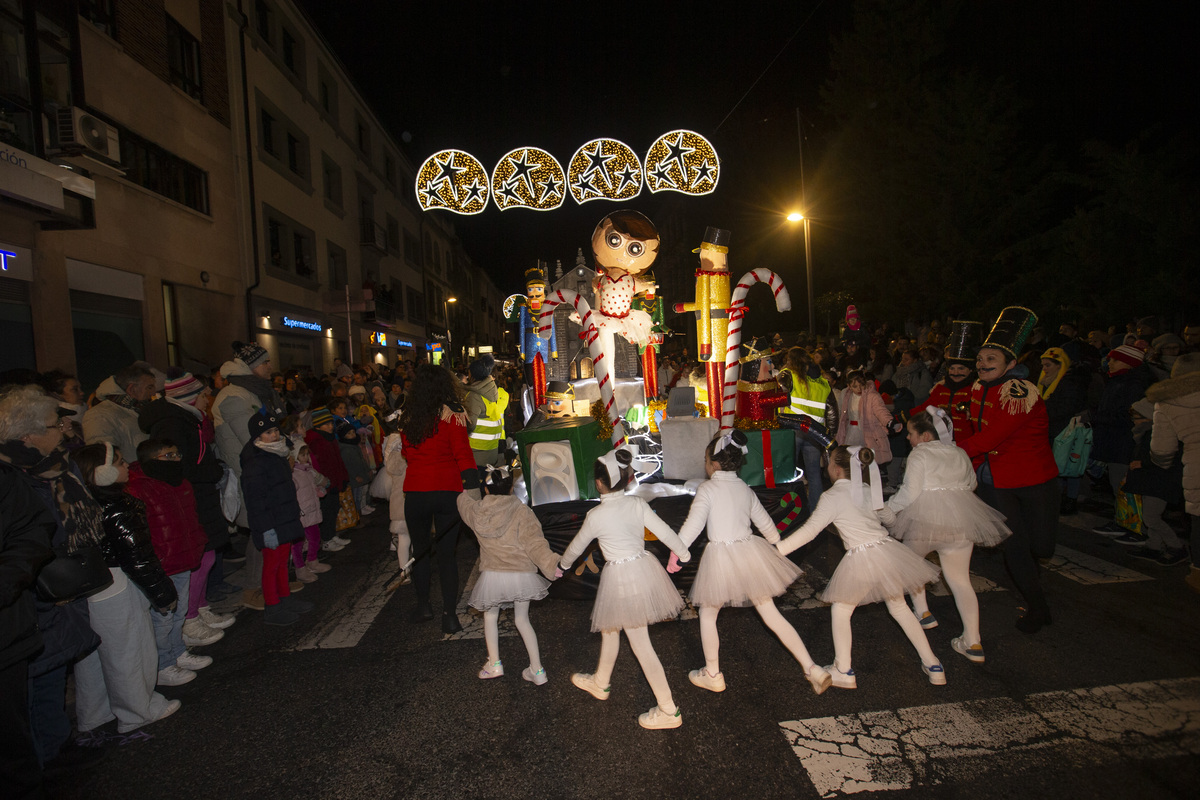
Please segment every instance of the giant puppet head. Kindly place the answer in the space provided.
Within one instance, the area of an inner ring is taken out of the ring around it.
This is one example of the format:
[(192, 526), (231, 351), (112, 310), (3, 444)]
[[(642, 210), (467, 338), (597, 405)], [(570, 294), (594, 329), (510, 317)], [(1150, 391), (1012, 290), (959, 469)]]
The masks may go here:
[(530, 311), (535, 313), (540, 311), (546, 292), (546, 280), (539, 265), (526, 270), (526, 297), (528, 298)]
[(659, 233), (651, 220), (636, 210), (625, 209), (609, 214), (600, 221), (593, 232), (592, 241), (593, 252), (597, 265), (601, 267), (614, 279), (624, 274), (637, 275), (649, 269), (656, 258), (660, 243)]

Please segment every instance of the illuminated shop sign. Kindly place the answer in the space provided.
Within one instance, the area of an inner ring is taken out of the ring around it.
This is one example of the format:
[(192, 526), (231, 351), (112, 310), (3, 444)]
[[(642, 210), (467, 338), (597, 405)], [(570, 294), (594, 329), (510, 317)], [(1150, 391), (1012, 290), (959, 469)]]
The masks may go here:
[(7, 272), (9, 269), (9, 259), (16, 259), (17, 255), (15, 252), (0, 249), (0, 269)]
[(405, 340), (398, 339), (395, 343), (397, 347), (405, 347), (410, 348), (414, 347), (413, 342)]
[(295, 328), (317, 332), (323, 331), (323, 327), (321, 323), (313, 322), (308, 322), (284, 316), (281, 321), (285, 327), (294, 329)]
[(370, 343), (382, 347), (387, 347), (386, 334), (379, 332), (371, 332), (369, 339)]

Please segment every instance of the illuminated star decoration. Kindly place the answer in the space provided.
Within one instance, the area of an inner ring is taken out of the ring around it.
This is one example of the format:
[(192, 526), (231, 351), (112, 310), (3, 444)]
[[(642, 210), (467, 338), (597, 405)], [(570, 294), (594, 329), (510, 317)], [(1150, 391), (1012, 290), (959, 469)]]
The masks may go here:
[(491, 184), (493, 201), (500, 210), (512, 208), (526, 208), (536, 210), (552, 210), (561, 206), (564, 198), (562, 188), (566, 179), (564, 171), (556, 159), (547, 151), (533, 147), (513, 149), (500, 159), (492, 173)]
[(433, 154), (423, 163), (417, 173), (415, 184), (415, 194), (423, 210), (439, 208), (465, 215), (477, 214), (483, 211), (489, 200), (489, 182), (487, 173), (480, 162), (470, 154), (460, 150), (448, 149)]
[(567, 173), (567, 185), (576, 202), (581, 204), (593, 199), (625, 200), (638, 196), (642, 187), (642, 165), (630, 147), (615, 139), (595, 139), (580, 147), (570, 161)]
[(715, 190), (719, 177), (720, 163), (714, 148), (702, 135), (687, 130), (675, 130), (660, 136), (647, 152), (645, 160), (646, 183), (652, 192), (673, 191), (696, 195), (708, 194)]

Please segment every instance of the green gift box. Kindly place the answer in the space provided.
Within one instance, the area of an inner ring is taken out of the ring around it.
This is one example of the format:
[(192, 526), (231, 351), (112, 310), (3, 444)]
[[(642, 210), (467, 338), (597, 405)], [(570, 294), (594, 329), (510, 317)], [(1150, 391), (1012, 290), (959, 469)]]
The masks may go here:
[(796, 480), (795, 445), (795, 432), (789, 429), (777, 429), (773, 430), (745, 430), (748, 440), (748, 451), (745, 464), (739, 471), (739, 476), (750, 486), (765, 486), (770, 488)]

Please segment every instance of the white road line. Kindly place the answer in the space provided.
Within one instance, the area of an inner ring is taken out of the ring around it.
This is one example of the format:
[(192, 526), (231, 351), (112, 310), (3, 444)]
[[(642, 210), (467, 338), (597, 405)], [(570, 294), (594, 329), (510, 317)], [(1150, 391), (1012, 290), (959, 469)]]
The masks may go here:
[(1047, 569), (1081, 584), (1090, 585), (1154, 580), (1152, 577), (1090, 555), (1061, 546), (1057, 546), (1053, 557), (1044, 563)]
[(979, 757), (985, 757), (989, 764), (1018, 764), (1040, 750), (1043, 763), (1050, 757), (1076, 766), (1095, 764), (1114, 759), (1147, 759), (1200, 754), (1200, 677), (1196, 677), (1040, 693), (1017, 699), (1007, 697), (783, 722), (780, 729), (823, 797), (959, 782), (966, 786), (979, 778)]
[(326, 612), (320, 621), (293, 649), (298, 650), (349, 648), (357, 645), (383, 607), (393, 596), (392, 592), (385, 591), (385, 587), (399, 567), (394, 559), (387, 559), (376, 565), (372, 571), (362, 578), (336, 603)]

